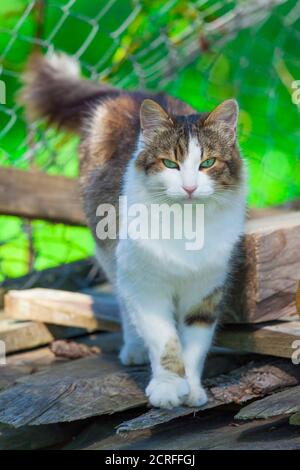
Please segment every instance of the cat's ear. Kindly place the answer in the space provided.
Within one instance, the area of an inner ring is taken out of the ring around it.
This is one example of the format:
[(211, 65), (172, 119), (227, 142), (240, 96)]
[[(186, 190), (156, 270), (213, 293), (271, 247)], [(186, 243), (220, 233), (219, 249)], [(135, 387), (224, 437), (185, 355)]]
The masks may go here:
[(230, 144), (234, 144), (236, 137), (236, 132), (238, 116), (239, 109), (237, 101), (233, 99), (230, 99), (225, 101), (216, 107), (208, 116), (204, 122), (204, 125), (213, 125), (218, 126), (220, 130), (226, 137)]
[(155, 134), (162, 130), (170, 128), (173, 124), (172, 120), (165, 110), (157, 103), (150, 99), (145, 99), (142, 103), (140, 110), (140, 120), (142, 133), (145, 138), (151, 138)]

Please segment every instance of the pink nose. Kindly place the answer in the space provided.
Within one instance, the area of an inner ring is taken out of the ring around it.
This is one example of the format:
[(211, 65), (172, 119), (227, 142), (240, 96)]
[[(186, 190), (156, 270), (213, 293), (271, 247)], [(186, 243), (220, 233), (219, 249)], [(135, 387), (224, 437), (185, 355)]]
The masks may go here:
[(188, 194), (190, 198), (193, 193), (197, 188), (197, 186), (183, 186), (183, 188)]

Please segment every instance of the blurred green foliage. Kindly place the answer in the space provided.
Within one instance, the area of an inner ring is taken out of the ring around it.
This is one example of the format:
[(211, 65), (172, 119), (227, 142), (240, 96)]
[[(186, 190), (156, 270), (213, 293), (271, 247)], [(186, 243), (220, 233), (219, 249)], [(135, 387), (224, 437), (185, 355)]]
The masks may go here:
[[(19, 76), (30, 54), (38, 44), (43, 51), (52, 48), (79, 56), (85, 76), (99, 79), (127, 89), (144, 88), (166, 91), (188, 102), (200, 111), (206, 111), (228, 97), (236, 97), (241, 107), (239, 134), (241, 147), (249, 168), (249, 205), (259, 207), (278, 204), (300, 197), (300, 121), (299, 106), (292, 103), (292, 81), (299, 79), (300, 11), (297, 0), (289, 0), (274, 8), (266, 20), (226, 36), (226, 31), (221, 28), (214, 32), (210, 26), (237, 6), (243, 7), (250, 3), (244, 0), (221, 2), (215, 0), (203, 1), (171, 0), (163, 2), (156, 0), (58, 0), (45, 2), (24, 0), (0, 0), (0, 53), (1, 79), (5, 81), (7, 92), (6, 106), (0, 107), (0, 164), (26, 169), (38, 168), (51, 173), (74, 177), (78, 171), (76, 147), (78, 139), (67, 134), (45, 129), (41, 123), (29, 130), (21, 109), (16, 104), (16, 94), (19, 88)], [(35, 221), (30, 224), (35, 269), (41, 269), (77, 259), (92, 254), (93, 242), (87, 229), (50, 224), (42, 221)], [(0, 277), (23, 275), (28, 271), (30, 253), (26, 222), (14, 217), (2, 217), (0, 224)]]

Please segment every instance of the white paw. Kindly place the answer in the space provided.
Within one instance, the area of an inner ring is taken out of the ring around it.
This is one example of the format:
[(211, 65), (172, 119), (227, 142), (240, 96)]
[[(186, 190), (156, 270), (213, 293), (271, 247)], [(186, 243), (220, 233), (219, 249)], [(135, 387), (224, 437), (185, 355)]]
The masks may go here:
[(182, 404), (189, 393), (189, 386), (187, 380), (173, 374), (171, 375), (158, 377), (152, 379), (146, 389), (146, 394), (148, 397), (151, 404), (155, 407), (171, 409), (171, 408), (179, 406)]
[(149, 359), (147, 351), (145, 347), (142, 343), (127, 343), (129, 344), (124, 344), (120, 352), (119, 357), (123, 365), (140, 365), (145, 364), (149, 362)]
[(200, 407), (206, 404), (208, 400), (207, 394), (203, 387), (202, 386), (198, 386), (198, 387), (194, 388), (196, 387), (191, 388), (191, 390), (188, 396), (185, 401), (185, 405), (192, 407)]

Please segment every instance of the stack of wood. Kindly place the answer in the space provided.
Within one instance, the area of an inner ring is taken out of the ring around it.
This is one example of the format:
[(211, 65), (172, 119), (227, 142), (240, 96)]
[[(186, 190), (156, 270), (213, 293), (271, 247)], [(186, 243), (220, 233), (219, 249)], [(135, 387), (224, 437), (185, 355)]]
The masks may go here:
[[(244, 256), (236, 276), (230, 302), (216, 339), (216, 348), (207, 361), (205, 384), (209, 395), (209, 403), (200, 409), (182, 407), (172, 410), (148, 409), (144, 389), (149, 377), (149, 369), (145, 367), (122, 367), (117, 357), (121, 341), (119, 312), (115, 297), (106, 283), (82, 293), (74, 290), (74, 282), (61, 285), (65, 290), (46, 288), (59, 273), (54, 271), (42, 273), (42, 286), (19, 291), (17, 280), (8, 291), (7, 283), (2, 287), (3, 310), (0, 314), (0, 338), (5, 344), (7, 356), (5, 365), (0, 360), (0, 448), (45, 448), (49, 447), (115, 449), (277, 448), (300, 448), (299, 428), (300, 422), (300, 289), (300, 212), (273, 208), (270, 212), (256, 211), (249, 220), (244, 243)], [(32, 187), (40, 187), (40, 179), (28, 173), (24, 178), (17, 170), (5, 170), (2, 183), (9, 181), (9, 189), (14, 195), (14, 205), (7, 204), (11, 197), (8, 190), (0, 198), (0, 208), (2, 212), (78, 224), (84, 224), (83, 216), (75, 197), (76, 189), (73, 183), (64, 184), (57, 177), (43, 176), (44, 195), (46, 185), (56, 188), (52, 199), (32, 198)], [(74, 264), (77, 277), (86, 276), (86, 266), (90, 261)], [(62, 198), (73, 202), (65, 212), (61, 203)], [(24, 190), (28, 197), (24, 204)]]

